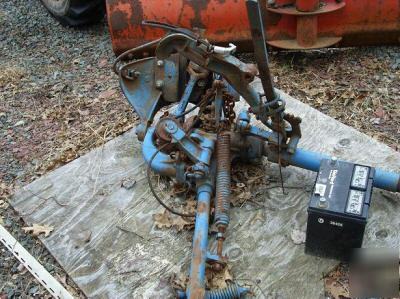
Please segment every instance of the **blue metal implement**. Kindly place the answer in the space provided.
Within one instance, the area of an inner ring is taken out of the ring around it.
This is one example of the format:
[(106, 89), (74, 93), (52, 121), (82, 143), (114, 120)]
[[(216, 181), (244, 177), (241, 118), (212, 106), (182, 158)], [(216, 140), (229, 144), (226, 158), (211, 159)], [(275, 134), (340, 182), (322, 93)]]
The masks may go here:
[[(264, 93), (261, 94), (250, 84), (258, 72), (254, 65), (248, 65), (231, 55), (235, 47), (224, 48), (215, 46), (187, 30), (175, 30), (157, 42), (156, 56), (126, 63), (118, 68), (122, 90), (140, 117), (142, 123), (137, 127), (138, 138), (143, 141), (142, 153), (145, 161), (154, 172), (172, 179), (187, 191), (196, 191), (197, 204), (189, 280), (186, 289), (178, 292), (179, 298), (200, 299), (230, 299), (242, 297), (250, 291), (230, 281), (224, 289), (214, 290), (206, 290), (206, 267), (218, 272), (226, 266), (227, 261), (223, 253), (223, 245), (229, 222), (231, 170), (233, 160), (256, 161), (265, 157), (282, 167), (292, 165), (318, 173), (322, 159), (335, 159), (323, 154), (296, 148), (301, 137), (300, 118), (285, 112), (285, 102), (274, 90), (269, 70), (260, 7), (257, 0), (246, 0), (255, 49), (255, 56), (260, 72)], [(380, 169), (376, 169), (373, 183), (375, 187), (395, 192), (400, 192), (400, 174), (390, 172)], [(211, 220), (217, 229), (215, 236), (217, 243), (217, 252), (208, 252), (209, 225)], [(248, 111), (243, 111), (236, 117), (233, 107), (240, 94), (249, 106)], [(153, 123), (156, 112), (170, 103), (178, 103), (177, 108), (170, 114), (166, 110), (157, 122)], [(177, 212), (160, 200), (151, 185), (150, 176), (148, 174), (149, 184), (155, 198), (169, 211), (184, 217), (193, 217)], [(251, 115), (255, 115), (265, 125), (261, 128), (251, 125)], [(188, 113), (197, 108), (198, 112), (190, 117)], [(190, 102), (195, 106), (187, 109)], [(120, 64), (123, 57), (118, 57)]]

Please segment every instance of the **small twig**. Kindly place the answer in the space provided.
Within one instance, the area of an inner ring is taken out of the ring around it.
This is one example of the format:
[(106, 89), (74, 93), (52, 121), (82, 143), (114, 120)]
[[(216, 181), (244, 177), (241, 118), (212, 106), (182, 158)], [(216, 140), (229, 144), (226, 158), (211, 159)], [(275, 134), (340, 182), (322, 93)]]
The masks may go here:
[[(306, 188), (306, 186), (285, 186), (285, 189), (302, 189)], [(275, 185), (277, 186), (269, 186), (262, 189), (263, 190), (267, 190), (277, 188), (281, 188), (281, 186), (279, 185)]]
[(31, 283), (32, 283), (33, 279), (31, 277), (26, 285), (26, 287), (24, 291), (24, 294), (26, 294), (29, 288)]
[(97, 135), (98, 138), (101, 139), (102, 143), (102, 146), (105, 142), (105, 139), (99, 134), (99, 130), (100, 132), (102, 128), (103, 130), (103, 126), (102, 126), (96, 130), (95, 130), (88, 124), (85, 125), (90, 128), (95, 135)]
[(247, 203), (248, 199), (244, 199), (246, 200), (241, 204), (240, 208), (241, 208)]
[(249, 201), (260, 207), (265, 208), (266, 208), (266, 206), (260, 203), (259, 203), (256, 201), (252, 199), (247, 200)]
[(141, 239), (147, 241), (149, 240), (145, 238), (139, 234), (135, 232), (122, 227), (118, 225), (115, 226), (122, 231), (127, 233), (131, 233), (135, 235)]
[(119, 275), (123, 275), (133, 273), (138, 273), (141, 271), (137, 270), (129, 270), (125, 271), (116, 273)]
[(21, 213), (21, 216), (27, 216), (31, 215), (38, 209), (46, 202), (50, 199), (51, 199), (57, 204), (62, 207), (66, 207), (70, 205), (66, 204), (63, 204), (58, 201), (53, 195), (47, 198), (45, 198), (34, 192), (28, 189), (23, 189), (26, 191), (30, 193), (31, 195), (43, 200), (43, 201), (36, 206), (33, 210), (28, 213)]
[(133, 231), (127, 229), (118, 225), (115, 226), (122, 231), (127, 233), (131, 233), (135, 235), (141, 239), (147, 242), (148, 242), (155, 239), (157, 239), (161, 238), (157, 236), (149, 238), (146, 238), (139, 234)]

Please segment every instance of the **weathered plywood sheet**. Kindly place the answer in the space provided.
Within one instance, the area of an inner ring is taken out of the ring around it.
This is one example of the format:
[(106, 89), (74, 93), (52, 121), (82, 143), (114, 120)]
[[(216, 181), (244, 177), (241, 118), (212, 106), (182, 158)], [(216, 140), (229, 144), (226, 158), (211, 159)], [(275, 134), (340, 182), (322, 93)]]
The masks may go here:
[[(141, 157), (140, 146), (132, 130), (82, 157), (50, 173), (25, 187), (14, 197), (12, 204), (28, 223), (42, 223), (53, 225), (55, 229), (51, 236), (41, 240), (87, 296), (93, 298), (163, 298), (174, 297), (166, 280), (169, 274), (187, 270), (190, 260), (191, 232), (160, 231), (155, 228), (151, 215), (162, 210), (150, 194), (146, 184), (144, 163)], [(303, 189), (289, 189), (287, 195), (282, 195), (280, 189), (266, 190), (262, 195), (266, 209), (258, 210), (249, 205), (234, 209), (226, 245), (226, 250), (236, 278), (259, 280), (263, 292), (274, 298), (318, 298), (323, 292), (322, 274), (334, 266), (337, 262), (305, 255), (303, 245), (294, 245), (290, 236), (293, 229), (305, 230), (309, 192), (315, 178), (314, 173), (289, 167), (284, 170), (285, 185), (290, 186), (303, 186)], [(302, 117), (303, 138), (300, 147), (328, 153), (341, 158), (400, 171), (400, 154), (362, 134), (285, 95), (288, 110)], [(365, 246), (399, 246), (400, 208), (399, 201), (384, 198), (381, 191), (375, 190), (370, 219), (365, 238)], [(120, 186), (124, 178), (136, 179), (136, 184), (128, 190)], [(277, 166), (267, 165), (268, 175), (277, 176)]]

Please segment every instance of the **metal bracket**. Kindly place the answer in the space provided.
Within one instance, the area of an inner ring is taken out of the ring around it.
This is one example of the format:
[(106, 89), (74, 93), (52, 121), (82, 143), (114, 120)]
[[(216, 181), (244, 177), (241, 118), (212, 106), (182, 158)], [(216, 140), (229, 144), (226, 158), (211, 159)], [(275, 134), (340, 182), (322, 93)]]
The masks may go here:
[[(179, 148), (195, 163), (201, 163), (209, 167), (214, 147), (215, 142), (212, 138), (207, 138), (201, 130), (196, 130), (188, 136), (181, 126), (177, 122), (176, 120), (169, 118), (164, 118), (159, 121), (156, 129), (158, 136), (163, 136), (165, 139), (170, 138), (170, 142), (178, 144)], [(162, 133), (165, 132), (166, 134)]]

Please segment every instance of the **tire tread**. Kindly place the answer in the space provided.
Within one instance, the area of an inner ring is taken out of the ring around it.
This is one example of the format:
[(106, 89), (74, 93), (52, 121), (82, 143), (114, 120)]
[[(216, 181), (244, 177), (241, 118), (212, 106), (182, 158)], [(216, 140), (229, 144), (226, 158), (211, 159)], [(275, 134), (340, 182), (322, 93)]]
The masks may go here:
[(63, 15), (57, 14), (42, 2), (46, 8), (52, 15), (55, 18), (63, 25), (68, 26), (78, 26), (91, 24), (96, 23), (101, 20), (104, 16), (105, 12), (105, 0), (71, 0), (70, 4), (67, 11)]

